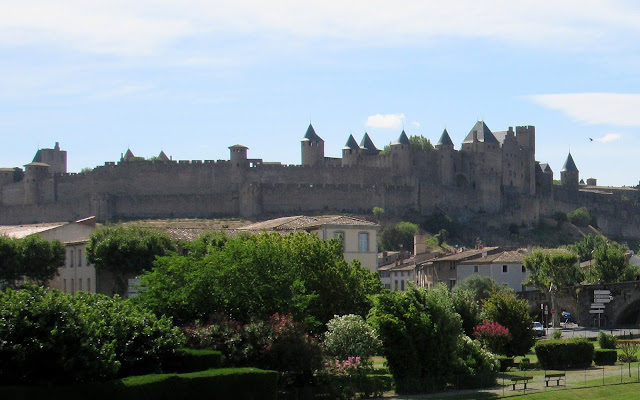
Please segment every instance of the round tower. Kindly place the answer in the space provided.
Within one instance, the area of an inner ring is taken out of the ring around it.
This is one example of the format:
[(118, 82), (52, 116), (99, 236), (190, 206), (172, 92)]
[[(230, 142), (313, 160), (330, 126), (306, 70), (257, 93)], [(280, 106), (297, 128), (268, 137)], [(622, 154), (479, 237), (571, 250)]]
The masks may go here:
[(25, 204), (36, 204), (39, 202), (40, 194), (40, 185), (45, 182), (49, 175), (49, 170), (50, 166), (48, 164), (37, 162), (32, 162), (25, 165), (24, 188), (24, 200)]
[(342, 149), (342, 166), (349, 166), (357, 164), (358, 157), (360, 153), (360, 147), (357, 143), (352, 134), (350, 134), (347, 141), (345, 145)]
[(567, 158), (561, 171), (561, 185), (570, 188), (578, 188), (579, 184), (579, 172), (573, 159), (571, 153), (569, 153)]
[(324, 140), (317, 135), (311, 124), (310, 123), (305, 135), (301, 141), (301, 164), (304, 165), (315, 166), (324, 164)]
[(403, 130), (397, 140), (391, 143), (391, 158), (393, 171), (403, 175), (408, 175), (411, 167), (411, 151), (410, 147), (411, 143), (404, 130)]
[(445, 128), (438, 142), (435, 147), (437, 151), (438, 157), (437, 161), (440, 167), (440, 180), (443, 185), (453, 185), (454, 181), (454, 166), (455, 162), (454, 157), (454, 144)]
[(233, 166), (239, 167), (247, 165), (247, 153), (248, 147), (238, 144), (229, 147), (230, 151), (230, 161)]

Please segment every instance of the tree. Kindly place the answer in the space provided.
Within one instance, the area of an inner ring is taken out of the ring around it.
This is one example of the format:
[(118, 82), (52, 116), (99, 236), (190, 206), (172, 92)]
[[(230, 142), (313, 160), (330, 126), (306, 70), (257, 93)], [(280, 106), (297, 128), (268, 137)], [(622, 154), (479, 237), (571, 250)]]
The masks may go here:
[(104, 270), (113, 273), (115, 279), (113, 291), (118, 294), (124, 295), (127, 285), (126, 276), (138, 275), (153, 268), (153, 263), (157, 257), (163, 256), (176, 250), (175, 246), (169, 237), (161, 231), (135, 227), (105, 227), (92, 232), (86, 248), (88, 262), (94, 263), (98, 270)]
[(487, 379), (484, 383), (493, 384), (495, 377), (495, 361), (489, 353), (482, 354), (470, 343), (466, 341), (467, 337), (463, 334), (461, 317), (455, 312), (448, 289), (442, 284), (431, 290), (419, 289), (412, 286), (405, 292), (387, 292), (377, 296), (373, 307), (369, 314), (368, 320), (376, 329), (383, 344), (382, 350), (395, 381), (397, 393), (409, 393), (424, 392), (443, 387), (448, 383), (482, 372), (488, 373), (493, 379)]
[(350, 357), (361, 357), (364, 361), (378, 354), (381, 343), (374, 330), (371, 326), (367, 324), (361, 316), (350, 314), (352, 315), (336, 316), (327, 323), (327, 331), (325, 334), (323, 344), (327, 354), (335, 357), (339, 360), (346, 360)]
[(380, 242), (382, 250), (403, 250), (412, 251), (413, 245), (414, 237), (418, 230), (418, 225), (408, 222), (401, 222), (395, 225), (385, 227), (382, 232)]
[(593, 259), (593, 254), (595, 249), (601, 246), (606, 245), (607, 241), (604, 236), (599, 235), (590, 234), (586, 236), (581, 240), (571, 245), (566, 246), (569, 250), (574, 252), (578, 255), (580, 262), (588, 261)]
[(243, 323), (255, 318), (264, 320), (276, 313), (292, 314), (295, 320), (304, 322), (317, 329), (336, 315), (352, 314), (365, 315), (371, 306), (368, 296), (383, 291), (378, 276), (363, 268), (357, 261), (348, 263), (344, 260), (342, 246), (338, 239), (324, 240), (303, 231), (285, 236), (275, 233), (240, 236), (236, 238), (206, 235), (192, 246), (193, 250), (185, 256), (174, 254), (160, 258), (156, 261), (154, 269), (142, 275), (141, 282), (145, 289), (136, 300), (141, 302), (159, 315), (171, 315), (177, 323), (185, 324), (198, 319), (202, 320), (215, 313), (222, 313)]
[(14, 287), (18, 281), (23, 277), (30, 279), (39, 285), (44, 285), (58, 273), (58, 269), (64, 265), (65, 257), (65, 251), (64, 246), (59, 240), (48, 241), (37, 235), (30, 235), (23, 239), (17, 239), (0, 236), (0, 284), (4, 286)]
[(497, 290), (501, 290), (504, 288), (490, 277), (475, 274), (470, 276), (455, 286), (454, 292), (459, 291), (469, 291), (472, 295), (475, 301), (479, 303), (490, 296), (492, 291)]
[(615, 242), (606, 242), (602, 245), (596, 247), (593, 253), (594, 263), (587, 275), (588, 281), (593, 283), (598, 282), (612, 283), (635, 280), (639, 272), (638, 266), (629, 265), (626, 255), (628, 248)]
[(416, 151), (422, 151), (427, 152), (433, 149), (433, 145), (431, 143), (429, 139), (421, 135), (417, 136), (410, 136), (409, 138), (410, 146), (411, 150)]
[(460, 290), (456, 285), (456, 289), (451, 294), (452, 302), (456, 313), (457, 313), (461, 316), (464, 333), (468, 336), (472, 336), (475, 327), (481, 322), (480, 313), (480, 306), (474, 296), (474, 292), (470, 290)]
[(508, 329), (512, 339), (505, 346), (504, 351), (507, 356), (524, 355), (529, 351), (535, 342), (535, 340), (532, 329), (532, 320), (529, 314), (529, 305), (527, 300), (518, 298), (513, 290), (503, 290), (499, 291), (493, 291), (489, 297), (483, 301), (482, 316), (484, 320), (496, 322)]
[(591, 222), (592, 218), (586, 207), (581, 207), (567, 214), (568, 220), (575, 225), (579, 226), (584, 227), (588, 226)]
[(379, 222), (382, 216), (384, 215), (385, 211), (383, 208), (379, 207), (374, 207), (372, 210), (372, 211), (375, 216), (377, 221)]
[[(524, 258), (523, 264), (530, 274), (526, 284), (534, 286), (547, 296), (550, 300), (552, 309), (555, 309), (555, 292), (559, 287), (573, 285), (579, 283), (584, 279), (584, 275), (578, 264), (578, 256), (575, 254), (566, 250), (547, 250), (537, 249)], [(552, 314), (553, 326), (558, 326), (559, 322), (557, 313)]]

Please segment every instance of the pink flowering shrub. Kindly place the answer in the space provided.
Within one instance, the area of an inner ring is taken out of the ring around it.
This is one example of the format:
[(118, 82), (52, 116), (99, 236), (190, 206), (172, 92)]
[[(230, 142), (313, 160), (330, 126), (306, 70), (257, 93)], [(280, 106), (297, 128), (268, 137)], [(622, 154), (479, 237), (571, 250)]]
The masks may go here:
[(473, 334), (476, 339), (481, 342), (486, 349), (496, 354), (504, 354), (507, 344), (511, 341), (511, 336), (509, 329), (496, 322), (483, 320), (482, 323), (474, 328)]

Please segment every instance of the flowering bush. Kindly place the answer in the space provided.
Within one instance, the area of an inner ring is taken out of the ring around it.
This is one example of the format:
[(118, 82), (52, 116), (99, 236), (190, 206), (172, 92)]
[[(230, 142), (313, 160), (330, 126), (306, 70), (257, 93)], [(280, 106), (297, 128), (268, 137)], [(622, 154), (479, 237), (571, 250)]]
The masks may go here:
[(372, 375), (373, 369), (372, 363), (359, 357), (349, 357), (344, 360), (336, 359), (332, 359), (324, 363), (324, 368), (317, 373), (317, 386), (320, 394), (328, 398), (342, 400), (355, 399), (358, 394), (362, 398), (381, 397), (383, 392), (391, 389), (392, 385), (390, 377), (376, 375)]
[(305, 332), (301, 324), (294, 322), (290, 315), (276, 313), (267, 321), (254, 321), (244, 325), (229, 319), (221, 314), (215, 316), (215, 323), (208, 325), (183, 328), (189, 344), (193, 348), (207, 348), (221, 351), (225, 358), (225, 364), (229, 366), (250, 366), (276, 370), (281, 373), (281, 382), (284, 386), (294, 384), (302, 384), (311, 382), (313, 378), (313, 372), (321, 367), (321, 348), (317, 340)]
[(336, 316), (327, 323), (327, 331), (324, 337), (323, 345), (327, 355), (335, 357), (340, 360), (348, 360), (354, 357), (361, 359), (367, 359), (372, 356), (376, 355), (380, 348), (381, 343), (372, 327), (366, 323), (361, 316), (350, 314), (351, 315)]
[(509, 329), (496, 322), (483, 320), (482, 323), (474, 328), (474, 337), (480, 341), (488, 350), (496, 354), (505, 354), (505, 350), (507, 345), (511, 339), (511, 335)]
[(461, 346), (458, 357), (458, 364), (455, 372), (458, 379), (456, 379), (458, 388), (470, 388), (489, 387), (495, 384), (498, 373), (500, 369), (500, 364), (496, 356), (486, 349), (482, 347), (478, 341), (475, 341), (463, 334), (461, 341)]
[(640, 341), (625, 340), (615, 342), (616, 347), (620, 349), (622, 354), (619, 355), (619, 360), (623, 362), (633, 362), (637, 361), (637, 354), (640, 347)]

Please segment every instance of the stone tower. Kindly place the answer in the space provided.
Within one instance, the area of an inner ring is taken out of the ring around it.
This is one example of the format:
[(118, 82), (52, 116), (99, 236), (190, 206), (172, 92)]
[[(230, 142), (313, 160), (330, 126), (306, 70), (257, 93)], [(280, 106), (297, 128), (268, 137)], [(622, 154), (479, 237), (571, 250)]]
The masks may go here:
[(435, 147), (438, 151), (438, 162), (440, 166), (440, 180), (443, 185), (452, 185), (454, 181), (455, 160), (454, 159), (454, 144), (449, 135), (447, 130), (445, 128), (438, 142)]
[(31, 162), (38, 163), (43, 163), (49, 165), (49, 172), (54, 174), (59, 173), (67, 173), (67, 152), (60, 150), (59, 142), (55, 142), (55, 145), (53, 149), (39, 149)]
[(578, 188), (579, 182), (579, 172), (573, 159), (571, 153), (569, 153), (567, 158), (561, 171), (561, 185), (570, 188)]
[(316, 166), (324, 164), (324, 140), (317, 135), (311, 124), (310, 123), (305, 135), (301, 141), (301, 165)]
[(363, 153), (366, 154), (372, 155), (376, 155), (380, 153), (380, 151), (374, 144), (367, 132), (365, 132), (360, 144), (360, 147)]
[(238, 144), (229, 147), (230, 151), (230, 161), (233, 166), (239, 167), (243, 167), (248, 165), (247, 160), (247, 153), (248, 147)]
[(360, 147), (357, 143), (352, 134), (350, 134), (347, 141), (345, 145), (342, 149), (342, 165), (347, 166), (356, 165), (359, 157), (360, 151)]
[(390, 145), (391, 149), (391, 161), (394, 172), (403, 175), (408, 175), (411, 168), (411, 155), (410, 142), (404, 130), (400, 134), (399, 138)]

